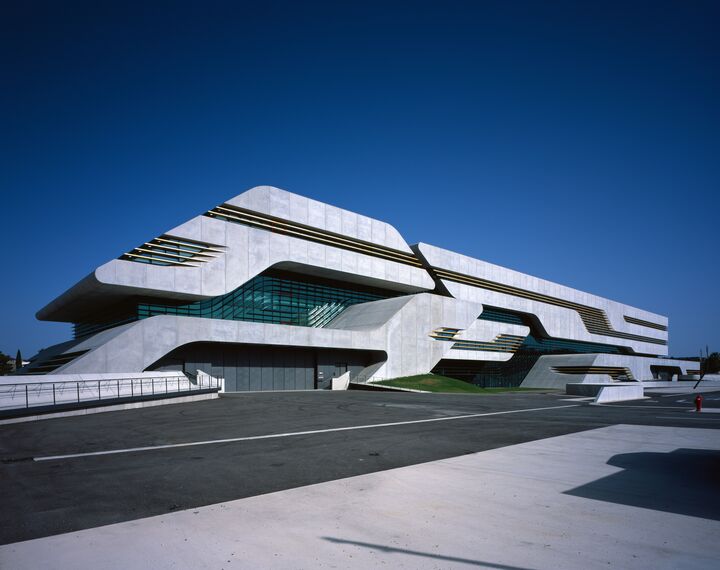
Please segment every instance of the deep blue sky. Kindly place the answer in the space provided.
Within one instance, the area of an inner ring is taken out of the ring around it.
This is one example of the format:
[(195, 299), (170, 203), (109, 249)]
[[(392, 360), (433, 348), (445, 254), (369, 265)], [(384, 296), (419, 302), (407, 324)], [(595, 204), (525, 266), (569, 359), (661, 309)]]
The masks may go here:
[(97, 266), (254, 185), (270, 184), (393, 223), (410, 243), (424, 241), (669, 316), (671, 355), (695, 354), (702, 345), (720, 351), (719, 245), (720, 137), (720, 2), (390, 2), (129, 2), (22, 2), (5, 2), (0, 23), (0, 184), (3, 200), (3, 251), (1, 351), (31, 356), (37, 349), (70, 338), (70, 325), (36, 322), (33, 313)]

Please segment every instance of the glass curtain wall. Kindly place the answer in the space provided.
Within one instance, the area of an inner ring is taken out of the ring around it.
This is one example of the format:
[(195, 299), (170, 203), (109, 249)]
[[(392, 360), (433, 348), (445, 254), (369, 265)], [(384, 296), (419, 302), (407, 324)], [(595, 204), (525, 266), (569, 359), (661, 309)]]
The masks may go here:
[(157, 315), (176, 315), (231, 320), (236, 320), (311, 327), (324, 327), (350, 305), (383, 299), (393, 295), (367, 292), (268, 276), (258, 276), (239, 288), (228, 294), (210, 299), (184, 305), (175, 306), (155, 303), (138, 303), (138, 318), (145, 318)]
[(486, 307), (478, 319), (529, 326), (530, 332), (511, 359), (505, 362), (443, 360), (433, 369), (434, 373), (457, 378), (484, 387), (498, 387), (519, 386), (541, 355), (550, 354), (597, 353), (624, 354), (630, 353), (626, 348), (603, 344), (550, 338), (544, 338), (539, 334), (537, 326), (529, 316), (494, 307)]
[(313, 327), (324, 327), (347, 308), (353, 305), (398, 296), (398, 292), (380, 290), (325, 280), (305, 280), (303, 275), (270, 273), (255, 277), (247, 283), (227, 294), (209, 299), (183, 304), (173, 303), (167, 300), (139, 300), (124, 311), (113, 313), (113, 317), (94, 323), (75, 323), (75, 337), (77, 338), (141, 319), (159, 315), (172, 315)]

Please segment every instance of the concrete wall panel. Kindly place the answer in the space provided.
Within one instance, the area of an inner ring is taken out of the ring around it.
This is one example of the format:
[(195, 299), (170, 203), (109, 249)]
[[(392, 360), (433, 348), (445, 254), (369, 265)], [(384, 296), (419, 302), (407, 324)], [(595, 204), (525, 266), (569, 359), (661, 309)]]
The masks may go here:
[[(612, 329), (620, 333), (636, 334), (649, 338), (667, 341), (667, 332), (626, 322), (624, 316), (631, 316), (666, 326), (668, 318), (613, 301), (479, 260), (422, 243), (415, 247), (431, 266), (503, 285), (601, 310), (605, 313)], [(471, 285), (443, 279), (442, 283), (454, 297), (465, 300), (536, 315), (546, 334), (551, 337), (601, 343), (628, 347), (640, 353), (667, 355), (667, 346), (637, 339), (629, 339), (594, 333), (590, 333), (576, 310)]]

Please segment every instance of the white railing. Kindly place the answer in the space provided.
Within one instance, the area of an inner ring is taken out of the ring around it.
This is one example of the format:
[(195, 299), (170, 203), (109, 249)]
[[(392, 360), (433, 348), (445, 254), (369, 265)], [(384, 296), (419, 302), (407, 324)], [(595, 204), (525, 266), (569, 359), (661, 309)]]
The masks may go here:
[(0, 410), (58, 406), (86, 402), (90, 403), (104, 400), (133, 399), (207, 390), (221, 389), (222, 380), (206, 374), (199, 374), (194, 382), (184, 376), (170, 376), (71, 381), (7, 384), (0, 382)]

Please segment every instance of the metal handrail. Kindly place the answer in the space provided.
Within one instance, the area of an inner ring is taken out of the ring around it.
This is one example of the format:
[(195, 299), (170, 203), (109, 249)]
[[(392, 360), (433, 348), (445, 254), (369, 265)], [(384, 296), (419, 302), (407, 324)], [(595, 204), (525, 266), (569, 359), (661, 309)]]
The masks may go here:
[(34, 407), (49, 407), (107, 400), (124, 400), (196, 391), (221, 389), (222, 379), (203, 374), (194, 381), (186, 377), (144, 377), (54, 382), (42, 382), (7, 384), (0, 384), (0, 410), (27, 409)]

